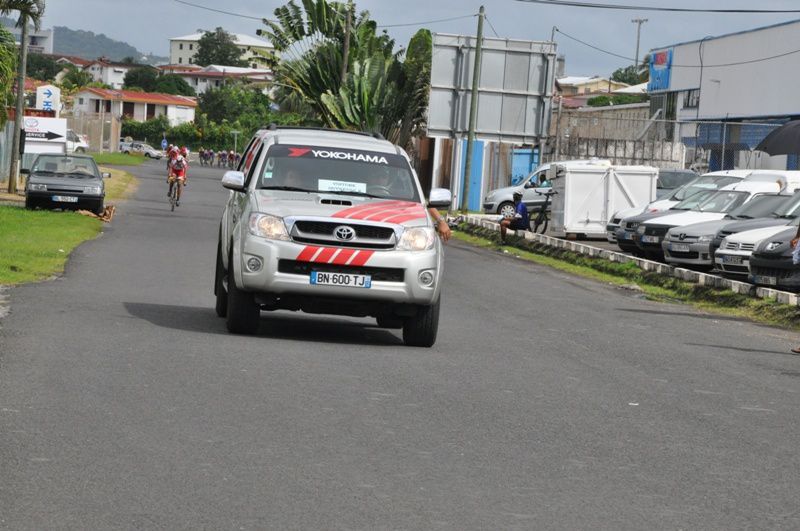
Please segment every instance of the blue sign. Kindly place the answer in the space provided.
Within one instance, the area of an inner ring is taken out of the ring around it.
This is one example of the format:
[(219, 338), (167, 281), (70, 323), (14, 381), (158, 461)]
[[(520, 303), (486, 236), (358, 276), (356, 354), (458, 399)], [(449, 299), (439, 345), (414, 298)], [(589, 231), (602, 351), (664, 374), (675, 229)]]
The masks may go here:
[(671, 69), (673, 54), (673, 49), (668, 49), (652, 53), (651, 55), (649, 69), (650, 77), (647, 88), (648, 92), (664, 91), (669, 90), (670, 86)]
[(161, 149), (165, 151), (168, 146), (168, 143), (165, 137), (161, 142)]

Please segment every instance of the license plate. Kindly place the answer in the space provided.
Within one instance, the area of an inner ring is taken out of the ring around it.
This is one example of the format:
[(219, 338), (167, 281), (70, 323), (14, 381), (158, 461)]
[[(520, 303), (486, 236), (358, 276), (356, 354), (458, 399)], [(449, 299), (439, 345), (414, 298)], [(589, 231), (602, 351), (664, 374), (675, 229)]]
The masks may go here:
[(642, 235), (640, 240), (644, 243), (659, 243), (659, 240), (660, 241), (658, 236), (654, 236)]
[(777, 278), (770, 276), (756, 275), (754, 278), (756, 284), (771, 285), (777, 285)]
[(690, 250), (690, 244), (672, 243), (670, 245), (670, 251), (677, 252), (689, 252)]
[(740, 256), (724, 255), (722, 257), (722, 264), (742, 265), (743, 263), (743, 257)]
[(327, 272), (312, 271), (310, 277), (310, 284), (315, 285), (342, 286), (346, 287), (367, 288), (371, 288), (371, 275), (365, 275)]
[(78, 198), (73, 196), (52, 196), (52, 201), (57, 202), (77, 203), (78, 202)]

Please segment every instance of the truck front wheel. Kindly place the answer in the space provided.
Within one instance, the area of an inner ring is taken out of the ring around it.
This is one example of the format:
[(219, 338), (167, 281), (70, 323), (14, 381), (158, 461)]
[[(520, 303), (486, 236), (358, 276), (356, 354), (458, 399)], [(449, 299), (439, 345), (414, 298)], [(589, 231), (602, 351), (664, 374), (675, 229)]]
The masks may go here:
[(226, 325), (229, 332), (237, 334), (250, 335), (257, 333), (260, 322), (260, 306), (256, 304), (252, 293), (246, 292), (241, 290), (236, 286), (236, 282), (233, 274), (234, 263), (231, 257), (229, 260), (227, 290), (227, 308)]
[(430, 347), (435, 343), (437, 337), (440, 305), (440, 298), (435, 303), (429, 306), (419, 306), (416, 315), (406, 318), (403, 324), (403, 338), (404, 342), (407, 346)]

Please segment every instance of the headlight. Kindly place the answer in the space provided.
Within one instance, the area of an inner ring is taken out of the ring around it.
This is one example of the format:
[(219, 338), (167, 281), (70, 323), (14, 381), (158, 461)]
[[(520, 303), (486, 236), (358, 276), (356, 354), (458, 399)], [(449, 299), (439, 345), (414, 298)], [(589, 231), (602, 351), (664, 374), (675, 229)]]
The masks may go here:
[(420, 227), (406, 230), (402, 235), (397, 247), (398, 250), (417, 251), (432, 249), (435, 241), (435, 232), (433, 228), (427, 227)]
[(783, 243), (783, 242), (778, 241), (774, 241), (768, 243), (765, 248), (766, 251), (772, 251), (780, 247)]
[(254, 235), (275, 240), (289, 240), (289, 236), (282, 218), (266, 214), (256, 213), (252, 213), (249, 219), (249, 232)]
[(29, 190), (34, 191), (47, 191), (47, 186), (44, 184), (39, 184), (31, 183), (33, 184), (29, 184)]
[(712, 235), (703, 235), (698, 238), (698, 243), (709, 243), (712, 241), (713, 237)]
[(99, 195), (103, 192), (100, 186), (88, 186), (84, 188), (84, 193), (87, 194), (95, 195)]
[(637, 233), (640, 234), (644, 234), (646, 230), (646, 226), (642, 225), (640, 225), (637, 229)]

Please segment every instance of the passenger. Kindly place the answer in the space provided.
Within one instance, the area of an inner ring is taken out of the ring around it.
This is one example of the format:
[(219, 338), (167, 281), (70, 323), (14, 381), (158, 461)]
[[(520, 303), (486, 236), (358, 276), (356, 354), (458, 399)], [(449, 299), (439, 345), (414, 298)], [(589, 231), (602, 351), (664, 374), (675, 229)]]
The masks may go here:
[(507, 230), (528, 230), (529, 226), (529, 217), (526, 206), (522, 201), (523, 193), (518, 191), (513, 193), (513, 198), (515, 206), (515, 213), (512, 218), (501, 219), (500, 223), (501, 241), (505, 244), (506, 238)]

